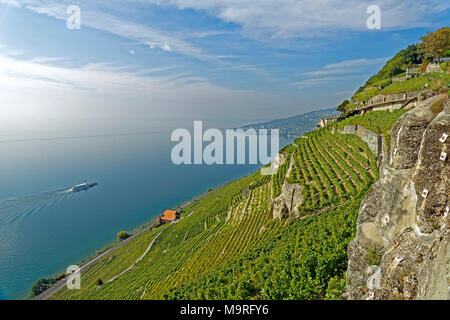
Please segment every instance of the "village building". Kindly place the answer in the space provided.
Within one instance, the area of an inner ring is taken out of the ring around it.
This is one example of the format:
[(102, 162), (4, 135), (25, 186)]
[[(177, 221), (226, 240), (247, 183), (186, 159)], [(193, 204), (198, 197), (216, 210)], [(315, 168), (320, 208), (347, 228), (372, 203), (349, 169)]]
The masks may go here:
[(180, 214), (178, 211), (170, 210), (166, 210), (163, 214), (163, 215), (158, 218), (158, 221), (160, 225), (170, 222), (172, 222), (179, 218)]
[(443, 70), (441, 68), (440, 63), (434, 62), (435, 63), (431, 63), (427, 65), (426, 69), (426, 73), (433, 72), (443, 72)]
[(450, 57), (443, 57), (439, 58), (434, 58), (433, 62), (435, 63), (450, 62)]
[(332, 123), (337, 122), (339, 116), (331, 116), (333, 117), (322, 118), (319, 122), (317, 126), (318, 128), (322, 128)]
[(407, 79), (412, 78), (418, 76), (419, 72), (419, 67), (415, 66), (411, 66), (413, 67), (407, 67), (406, 70), (406, 77)]

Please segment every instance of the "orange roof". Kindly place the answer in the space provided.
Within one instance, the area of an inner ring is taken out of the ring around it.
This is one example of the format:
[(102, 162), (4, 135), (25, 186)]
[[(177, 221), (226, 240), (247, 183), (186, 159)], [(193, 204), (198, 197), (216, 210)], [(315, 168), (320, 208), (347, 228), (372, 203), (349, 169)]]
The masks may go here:
[(170, 210), (166, 210), (163, 214), (162, 219), (168, 221), (174, 221), (176, 218), (176, 211)]

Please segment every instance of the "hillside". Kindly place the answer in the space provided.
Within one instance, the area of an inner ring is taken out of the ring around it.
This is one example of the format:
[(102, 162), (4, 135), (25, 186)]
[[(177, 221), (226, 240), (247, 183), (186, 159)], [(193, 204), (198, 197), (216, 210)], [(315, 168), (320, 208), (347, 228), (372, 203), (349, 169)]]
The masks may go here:
[(302, 135), (303, 133), (308, 132), (315, 129), (320, 119), (338, 114), (334, 107), (329, 109), (318, 110), (281, 119), (272, 120), (267, 122), (251, 124), (241, 127), (241, 128), (245, 130), (250, 129), (267, 129), (272, 128), (279, 129), (280, 135), (295, 138)]
[[(53, 298), (88, 299), (157, 299), (179, 294), (172, 291), (182, 285), (196, 286), (202, 281), (234, 266), (247, 257), (258, 254), (259, 250), (273, 251), (273, 262), (278, 265), (279, 247), (273, 243), (282, 240), (289, 248), (295, 244), (280, 239), (297, 239), (302, 232), (312, 239), (321, 238), (326, 245), (320, 254), (301, 236), (303, 242), (296, 250), (312, 253), (311, 260), (307, 264), (308, 273), (299, 275), (312, 282), (322, 282), (315, 294), (317, 298), (326, 298), (329, 280), (343, 284), (346, 267), (346, 244), (352, 239), (358, 203), (376, 179), (377, 173), (374, 156), (363, 141), (357, 137), (342, 135), (336, 131), (332, 135), (331, 128), (311, 132), (308, 139), (300, 139), (283, 150), (285, 157), (294, 160), (295, 165), (289, 170), (290, 160), (284, 163), (276, 176), (262, 176), (256, 173), (230, 184), (187, 207), (177, 223), (165, 225), (145, 233), (104, 258), (95, 266), (82, 275), (82, 289), (75, 291), (63, 290)], [(272, 205), (281, 192), (282, 186), (288, 182), (303, 185), (302, 197), (305, 201), (282, 219), (275, 217)], [(288, 293), (265, 293), (246, 289), (247, 294), (230, 291), (228, 298), (274, 298)], [(109, 282), (116, 275), (127, 269), (157, 236), (156, 240), (146, 256), (129, 271)], [(250, 279), (244, 272), (241, 277), (234, 273), (233, 279), (238, 287)], [(311, 224), (319, 224), (323, 230), (320, 234), (315, 227), (307, 228)], [(333, 268), (325, 267), (326, 261), (334, 260)], [(200, 299), (201, 293), (188, 289), (193, 294)], [(296, 262), (296, 266), (306, 269), (306, 264)], [(103, 285), (97, 286), (98, 279), (102, 279)], [(319, 254), (325, 262), (317, 262)], [(286, 287), (294, 279), (287, 278)], [(336, 215), (342, 218), (337, 225)], [(261, 267), (266, 265), (262, 256)], [(330, 233), (336, 236), (330, 237), (323, 236)], [(228, 287), (224, 282), (223, 291)], [(299, 221), (293, 217), (303, 217)]]
[[(449, 75), (444, 72), (430, 72), (404, 81), (386, 84), (382, 89), (377, 88), (367, 102), (385, 89), (385, 93), (409, 92), (422, 86), (423, 77), (427, 79), (430, 90), (404, 102), (394, 102), (380, 110), (352, 113), (352, 105), (346, 104), (345, 114), (339, 121), (308, 133), (280, 151), (281, 166), (275, 176), (263, 176), (258, 172), (228, 184), (184, 208), (180, 220), (157, 227), (149, 227), (119, 248), (108, 253), (82, 275), (82, 289), (73, 291), (64, 288), (54, 295), (52, 299), (338, 299), (346, 296), (353, 299), (367, 298), (366, 269), (386, 261), (386, 246), (391, 244), (392, 234), (384, 235), (388, 231), (380, 227), (384, 247), (372, 249), (365, 245), (361, 223), (370, 222), (379, 227), (386, 215), (391, 219), (402, 214), (390, 210), (393, 195), (405, 193), (403, 162), (396, 163), (396, 156), (408, 159), (408, 170), (423, 162), (412, 174), (422, 182), (426, 179), (426, 163), (433, 169), (428, 149), (422, 147), (431, 135), (423, 133), (440, 120), (440, 133), (448, 131), (448, 95)], [(418, 225), (423, 234), (441, 228), (443, 219), (435, 213), (447, 202), (448, 190), (442, 188), (435, 202), (421, 202), (421, 221)], [(384, 68), (367, 82), (365, 87), (373, 85), (399, 74), (417, 52), (415, 48), (408, 48), (390, 60)], [(399, 183), (390, 183), (398, 176), (387, 171), (391, 161), (397, 166)], [(433, 185), (441, 185), (449, 176), (433, 176)], [(429, 274), (422, 272), (419, 288), (425, 288)], [(423, 257), (428, 255), (431, 248), (418, 246)], [(437, 272), (443, 268), (441, 262), (433, 265)], [(381, 297), (395, 298), (395, 294), (385, 294)], [(412, 293), (401, 298), (417, 298)], [(433, 140), (439, 131), (431, 130)], [(410, 243), (423, 241), (417, 236)], [(417, 189), (416, 201), (422, 191)], [(416, 122), (404, 122), (412, 117)], [(364, 209), (371, 208), (370, 215)]]
[[(389, 59), (383, 68), (376, 74), (367, 80), (365, 84), (358, 89), (353, 95), (350, 100), (346, 100), (339, 105), (338, 110), (344, 113), (350, 113), (354, 110), (359, 110), (365, 107), (373, 105), (373, 103), (390, 95), (395, 94), (416, 92), (425, 93), (438, 90), (443, 87), (447, 87), (450, 82), (448, 59), (443, 56), (449, 54), (450, 46), (450, 28), (444, 27), (421, 38), (421, 42), (417, 44), (413, 44), (398, 52), (393, 58)], [(441, 59), (446, 59), (446, 61), (441, 61)]]

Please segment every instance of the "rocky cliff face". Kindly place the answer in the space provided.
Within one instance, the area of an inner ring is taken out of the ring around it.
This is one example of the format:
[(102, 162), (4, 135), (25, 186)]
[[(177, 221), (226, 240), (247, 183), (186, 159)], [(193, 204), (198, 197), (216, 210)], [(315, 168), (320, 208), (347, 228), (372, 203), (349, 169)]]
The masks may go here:
[(391, 132), (391, 147), (380, 167), (380, 177), (361, 204), (358, 217), (356, 237), (349, 246), (349, 256), (346, 295), (348, 299), (450, 299), (450, 248), (448, 227), (450, 223), (448, 212), (450, 188), (449, 184), (450, 170), (447, 153), (449, 148), (450, 138), (445, 139), (445, 134), (450, 135), (450, 101), (447, 97), (443, 110), (437, 114), (436, 110), (432, 110), (431, 105), (440, 97), (433, 97), (419, 103), (417, 107), (407, 113), (396, 123)]
[(290, 160), (290, 164), (286, 174), (281, 193), (278, 197), (272, 200), (272, 214), (274, 218), (283, 219), (289, 217), (299, 217), (298, 207), (303, 200), (302, 195), (303, 186), (300, 184), (289, 183), (288, 179), (295, 163), (293, 158), (291, 156)]

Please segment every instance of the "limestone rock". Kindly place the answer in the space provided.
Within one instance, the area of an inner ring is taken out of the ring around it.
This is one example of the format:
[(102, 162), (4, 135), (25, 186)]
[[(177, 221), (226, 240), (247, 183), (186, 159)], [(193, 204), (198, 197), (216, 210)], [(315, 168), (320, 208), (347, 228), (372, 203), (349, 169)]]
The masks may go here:
[(303, 200), (302, 195), (303, 186), (300, 184), (292, 184), (287, 181), (289, 176), (292, 169), (295, 164), (293, 158), (291, 158), (290, 165), (287, 171), (284, 183), (283, 182), (281, 193), (277, 198), (272, 201), (272, 214), (274, 218), (283, 219), (289, 217), (298, 217), (298, 212), (297, 208)]
[[(400, 118), (391, 130), (391, 148), (380, 168), (380, 177), (361, 204), (358, 217), (356, 238), (350, 243), (348, 251), (349, 260), (348, 265), (346, 295), (348, 299), (369, 299), (369, 295), (373, 295), (373, 299), (449, 299), (450, 275), (450, 248), (448, 227), (450, 223), (449, 216), (445, 217), (444, 210), (450, 203), (449, 199), (450, 189), (448, 185), (450, 174), (448, 159), (440, 160), (440, 153), (448, 152), (450, 139), (445, 142), (438, 141), (442, 134), (450, 132), (450, 101), (447, 97), (444, 109), (436, 117), (429, 108), (438, 97), (431, 97), (419, 103), (417, 107)], [(375, 253), (380, 257), (376, 276), (380, 278), (373, 280), (374, 272), (368, 272), (369, 256)]]

